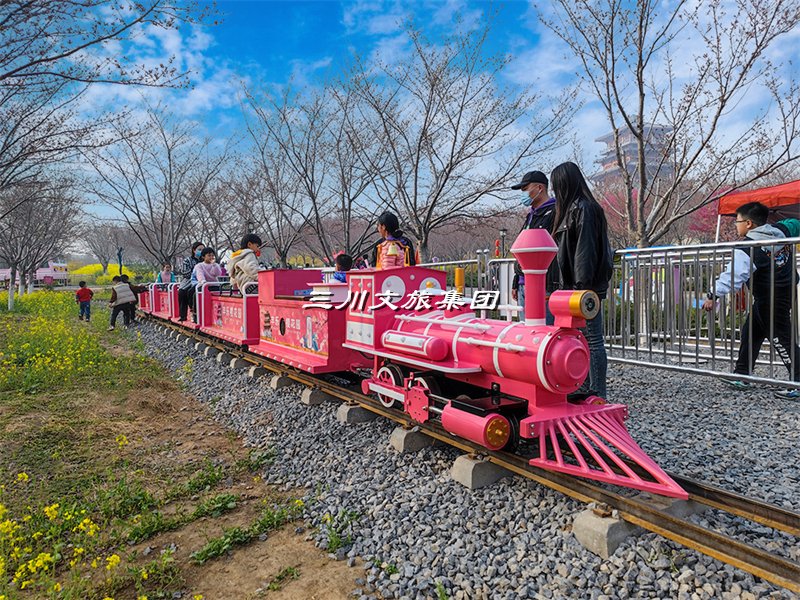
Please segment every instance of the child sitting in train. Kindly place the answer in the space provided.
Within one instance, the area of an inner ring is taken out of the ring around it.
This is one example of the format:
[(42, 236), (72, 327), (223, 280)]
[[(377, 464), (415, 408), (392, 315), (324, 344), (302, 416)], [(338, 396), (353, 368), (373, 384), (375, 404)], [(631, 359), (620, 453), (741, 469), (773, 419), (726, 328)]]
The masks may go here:
[(245, 284), (249, 282), (255, 282), (258, 278), (258, 273), (261, 268), (258, 259), (260, 256), (260, 248), (262, 244), (260, 237), (251, 233), (246, 235), (242, 238), (239, 250), (233, 252), (227, 264), (227, 269), (230, 275), (231, 281), (235, 283), (237, 288), (242, 291)]
[(399, 221), (396, 215), (388, 211), (381, 214), (378, 219), (377, 230), (383, 239), (376, 244), (373, 253), (373, 263), (376, 269), (382, 269), (416, 265), (416, 260), (412, 243), (399, 228)]
[(172, 283), (176, 282), (176, 278), (174, 273), (172, 270), (172, 265), (169, 263), (164, 263), (162, 270), (158, 274), (156, 279), (156, 283)]
[(211, 283), (216, 283), (222, 275), (222, 269), (219, 264), (215, 264), (216, 255), (213, 248), (205, 247), (201, 254), (201, 262), (194, 266), (191, 278), (195, 286), (200, 283), (204, 282)]
[(349, 254), (341, 253), (335, 257), (335, 266), (336, 270), (333, 275), (333, 280), (343, 283), (347, 283), (346, 272), (350, 271), (353, 265), (353, 259)]

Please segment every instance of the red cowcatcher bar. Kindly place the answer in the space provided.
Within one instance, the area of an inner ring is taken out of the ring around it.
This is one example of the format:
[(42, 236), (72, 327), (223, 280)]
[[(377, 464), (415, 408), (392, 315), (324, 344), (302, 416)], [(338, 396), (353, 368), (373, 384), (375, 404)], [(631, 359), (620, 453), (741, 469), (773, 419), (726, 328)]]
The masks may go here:
[(543, 229), (526, 229), (521, 232), (510, 249), (521, 267), (525, 277), (525, 303), (524, 308), (526, 325), (545, 325), (546, 277), (547, 269), (557, 253), (557, 246), (548, 232)]

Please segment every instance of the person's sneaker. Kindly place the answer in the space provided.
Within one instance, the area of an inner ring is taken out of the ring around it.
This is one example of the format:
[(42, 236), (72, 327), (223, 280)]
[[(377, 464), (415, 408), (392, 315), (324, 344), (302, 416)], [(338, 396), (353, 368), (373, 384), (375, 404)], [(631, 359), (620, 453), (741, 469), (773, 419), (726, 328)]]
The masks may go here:
[(724, 384), (725, 384), (733, 388), (743, 390), (751, 388), (751, 384), (747, 382), (739, 380), (722, 380)]
[(108, 329), (108, 331), (113, 331), (115, 330), (115, 326), (110, 326)]
[(775, 392), (775, 396), (783, 399), (800, 400), (800, 389), (792, 389), (790, 390), (780, 390)]

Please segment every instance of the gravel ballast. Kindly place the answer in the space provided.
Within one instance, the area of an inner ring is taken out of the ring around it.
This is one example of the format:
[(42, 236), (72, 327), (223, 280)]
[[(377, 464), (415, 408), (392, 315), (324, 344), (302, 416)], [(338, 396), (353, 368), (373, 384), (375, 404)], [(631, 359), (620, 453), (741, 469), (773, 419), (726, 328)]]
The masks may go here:
[[(680, 598), (796, 598), (792, 593), (651, 533), (630, 538), (606, 561), (584, 549), (570, 532), (573, 518), (587, 506), (530, 481), (510, 476), (489, 487), (472, 491), (452, 481), (448, 472), (459, 452), (438, 444), (414, 454), (399, 454), (388, 445), (393, 424), (384, 420), (342, 426), (335, 418), (338, 402), (309, 407), (299, 403), (300, 385), (270, 391), (265, 379), (251, 380), (244, 371), (231, 370), (189, 346), (177, 343), (152, 324), (144, 324), (138, 332), (147, 354), (157, 359), (184, 381), (188, 391), (211, 408), (216, 419), (239, 433), (251, 447), (275, 450), (277, 459), (265, 469), (264, 478), (304, 497), (312, 539), (326, 550), (333, 528), (353, 542), (330, 556), (356, 565), (355, 557), (362, 558), (353, 598), (438, 598), (441, 591), (451, 598)], [(796, 510), (800, 502), (800, 474), (795, 460), (800, 404), (773, 398), (771, 389), (745, 393), (731, 391), (715, 379), (612, 364), (609, 368), (609, 397), (630, 407), (629, 430), (640, 445), (664, 468)], [(800, 557), (796, 538), (714, 511), (707, 511), (691, 519), (797, 561)]]

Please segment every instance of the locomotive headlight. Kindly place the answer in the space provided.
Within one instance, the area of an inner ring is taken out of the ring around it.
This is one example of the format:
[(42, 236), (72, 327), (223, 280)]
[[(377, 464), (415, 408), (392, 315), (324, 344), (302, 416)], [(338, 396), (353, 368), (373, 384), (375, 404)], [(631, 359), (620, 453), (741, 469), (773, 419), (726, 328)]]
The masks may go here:
[(506, 418), (498, 415), (490, 419), (486, 425), (485, 433), (485, 437), (488, 447), (494, 450), (498, 450), (505, 446), (509, 440), (511, 432), (510, 424)]
[(600, 309), (600, 302), (599, 298), (595, 292), (590, 290), (584, 290), (582, 291), (576, 291), (571, 294), (570, 303), (570, 308), (573, 315), (579, 315), (588, 320), (594, 318), (598, 313)]
[(559, 316), (583, 319), (588, 320), (593, 318), (599, 313), (600, 307), (600, 302), (599, 298), (595, 292), (590, 290), (578, 290), (576, 291), (564, 290), (554, 292), (550, 297), (549, 306), (552, 314), (557, 317)]

